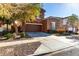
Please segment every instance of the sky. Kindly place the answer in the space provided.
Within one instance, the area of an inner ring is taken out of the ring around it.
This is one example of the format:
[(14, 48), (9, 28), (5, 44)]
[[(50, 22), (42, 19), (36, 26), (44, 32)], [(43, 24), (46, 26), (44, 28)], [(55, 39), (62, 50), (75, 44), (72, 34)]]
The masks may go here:
[(46, 11), (45, 13), (45, 17), (52, 16), (61, 17), (65, 17), (69, 16), (73, 14), (75, 14), (79, 16), (79, 4), (77, 3), (45, 3), (44, 2), (43, 7)]

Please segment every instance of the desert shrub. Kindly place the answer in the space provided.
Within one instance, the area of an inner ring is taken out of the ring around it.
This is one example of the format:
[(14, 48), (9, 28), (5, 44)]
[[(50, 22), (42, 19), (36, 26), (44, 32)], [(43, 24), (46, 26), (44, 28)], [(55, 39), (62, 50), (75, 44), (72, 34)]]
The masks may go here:
[(3, 36), (6, 37), (8, 39), (12, 37), (14, 35), (10, 33), (8, 33)]
[(29, 38), (30, 36), (26, 33), (28, 32), (22, 32), (20, 33), (21, 37), (24, 37)]
[(21, 37), (25, 37), (25, 33), (23, 32), (20, 33)]
[(47, 33), (51, 34), (58, 33), (56, 31), (52, 30), (51, 30)]

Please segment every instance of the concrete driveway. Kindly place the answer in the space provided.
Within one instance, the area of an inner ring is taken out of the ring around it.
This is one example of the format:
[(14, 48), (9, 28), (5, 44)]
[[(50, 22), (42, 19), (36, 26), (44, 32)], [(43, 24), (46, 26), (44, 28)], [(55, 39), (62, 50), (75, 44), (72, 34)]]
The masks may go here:
[(72, 41), (66, 38), (64, 37), (66, 36), (62, 37), (63, 36), (59, 37), (54, 35), (52, 35), (42, 32), (28, 32), (28, 36), (29, 35), (32, 37), (38, 39), (36, 40), (40, 39), (41, 44), (42, 43), (34, 53), (33, 55), (39, 55), (51, 52), (53, 52), (53, 54), (51, 55), (53, 55), (58, 52), (63, 50), (66, 51), (63, 49), (70, 49), (68, 48), (74, 49), (71, 47), (73, 47), (79, 43), (72, 43)]

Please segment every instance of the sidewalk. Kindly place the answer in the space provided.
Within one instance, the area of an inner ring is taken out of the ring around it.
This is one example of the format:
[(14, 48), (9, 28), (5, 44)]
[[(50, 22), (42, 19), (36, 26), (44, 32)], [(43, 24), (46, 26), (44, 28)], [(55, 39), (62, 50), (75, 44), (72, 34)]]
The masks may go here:
[(9, 46), (18, 45), (26, 43), (39, 42), (41, 40), (34, 39), (32, 40), (21, 40), (8, 42), (2, 42), (0, 43), (0, 47), (4, 47)]

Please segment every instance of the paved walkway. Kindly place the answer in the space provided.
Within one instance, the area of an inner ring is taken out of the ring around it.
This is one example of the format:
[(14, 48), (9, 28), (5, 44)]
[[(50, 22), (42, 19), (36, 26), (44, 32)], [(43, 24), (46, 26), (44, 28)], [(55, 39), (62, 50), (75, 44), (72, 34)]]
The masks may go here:
[(0, 43), (0, 47), (3, 47), (16, 45), (27, 43), (38, 42), (40, 41), (36, 39), (32, 39), (34, 40), (21, 40), (17, 41), (5, 42)]

